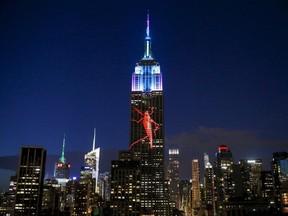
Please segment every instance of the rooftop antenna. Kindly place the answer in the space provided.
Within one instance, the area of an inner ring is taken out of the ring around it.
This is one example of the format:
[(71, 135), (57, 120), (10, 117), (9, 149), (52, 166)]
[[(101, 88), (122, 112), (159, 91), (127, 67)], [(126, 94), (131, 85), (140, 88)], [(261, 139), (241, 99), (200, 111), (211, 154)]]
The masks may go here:
[(65, 151), (64, 153), (65, 147), (65, 141), (66, 137), (65, 136), (65, 132), (64, 134), (63, 142), (62, 149), (62, 153), (60, 158), (60, 162), (65, 163), (66, 162), (65, 155)]
[(147, 12), (147, 17), (146, 24), (147, 22), (146, 31), (145, 44), (145, 48), (144, 59), (152, 59), (151, 43), (150, 32), (150, 22), (149, 9)]
[(149, 9), (147, 12), (147, 22), (146, 33), (146, 37), (148, 37), (149, 39), (150, 35), (150, 22), (149, 13)]

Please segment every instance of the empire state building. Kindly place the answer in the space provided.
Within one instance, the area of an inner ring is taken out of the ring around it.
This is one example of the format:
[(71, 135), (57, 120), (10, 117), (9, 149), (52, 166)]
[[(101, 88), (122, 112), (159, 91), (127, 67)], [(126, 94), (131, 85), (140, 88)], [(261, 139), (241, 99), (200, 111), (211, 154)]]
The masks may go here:
[(163, 94), (162, 75), (159, 64), (152, 54), (151, 45), (149, 13), (147, 16), (147, 24), (143, 58), (136, 64), (134, 73), (132, 75), (131, 101), (130, 138), (130, 151), (133, 152), (134, 160), (140, 161), (141, 184), (140, 189), (141, 210), (150, 215), (168, 215), (167, 208), (166, 190), (164, 174), (164, 115)]

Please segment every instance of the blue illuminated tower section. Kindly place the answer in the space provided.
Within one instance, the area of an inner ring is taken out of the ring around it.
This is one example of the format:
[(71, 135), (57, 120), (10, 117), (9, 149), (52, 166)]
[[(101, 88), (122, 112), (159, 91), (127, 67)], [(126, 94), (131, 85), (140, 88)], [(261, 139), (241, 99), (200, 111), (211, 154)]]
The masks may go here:
[(164, 117), (162, 76), (159, 63), (153, 57), (151, 49), (151, 41), (149, 24), (149, 13), (147, 16), (147, 24), (143, 58), (136, 64), (134, 73), (132, 75), (131, 104), (130, 138), (130, 149), (134, 154), (135, 160), (140, 160), (141, 168), (141, 210), (144, 214), (167, 215), (167, 202), (164, 175)]

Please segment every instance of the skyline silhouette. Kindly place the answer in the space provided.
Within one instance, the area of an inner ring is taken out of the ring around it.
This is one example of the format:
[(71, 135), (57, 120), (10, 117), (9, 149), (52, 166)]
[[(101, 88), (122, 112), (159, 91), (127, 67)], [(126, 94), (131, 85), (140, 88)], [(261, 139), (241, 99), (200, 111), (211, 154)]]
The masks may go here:
[(150, 31), (153, 55), (159, 61), (163, 78), (163, 85), (165, 109), (165, 148), (176, 147), (180, 148), (182, 170), (190, 170), (181, 177), (186, 178), (190, 175), (192, 158), (198, 158), (202, 164), (203, 153), (207, 152), (212, 160), (218, 145), (223, 144), (229, 146), (236, 161), (245, 158), (260, 158), (266, 161), (265, 167), (269, 167), (269, 162), (272, 158), (272, 152), (287, 150), (288, 108), (288, 42), (288, 23), (287, 2), (282, 1), (274, 2), (257, 0), (249, 3), (241, 1), (232, 2), (196, 1), (183, 2), (161, 1), (130, 2), (125, 0), (120, 2), (108, 1), (100, 2), (89, 0), (84, 3), (76, 0), (59, 2), (7, 1), (0, 2), (0, 69), (1, 73), (0, 88), (0, 157), (19, 155), (21, 145), (44, 146), (49, 155), (61, 156), (62, 138), (66, 134), (66, 152), (88, 152), (92, 148), (93, 128), (97, 128), (97, 137), (96, 146), (105, 152), (112, 151), (111, 158), (100, 158), (100, 169), (102, 160), (114, 160), (118, 150), (129, 149), (129, 105), (131, 85), (131, 78), (135, 64), (143, 57), (146, 28), (146, 11), (150, 10)]

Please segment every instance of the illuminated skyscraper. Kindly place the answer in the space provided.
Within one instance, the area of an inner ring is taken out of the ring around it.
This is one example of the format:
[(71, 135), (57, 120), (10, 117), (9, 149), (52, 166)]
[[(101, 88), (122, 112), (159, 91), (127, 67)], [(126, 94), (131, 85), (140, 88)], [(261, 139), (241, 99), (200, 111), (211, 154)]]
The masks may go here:
[(179, 149), (169, 149), (169, 153), (167, 173), (167, 179), (169, 183), (169, 200), (174, 202), (177, 209), (179, 209), (179, 185)]
[(98, 183), (99, 171), (99, 164), (100, 150), (99, 146), (97, 149), (96, 146), (96, 128), (94, 128), (94, 132), (93, 143), (92, 151), (91, 151), (86, 154), (85, 153), (85, 158), (84, 158), (86, 166), (88, 166), (91, 168), (92, 174), (92, 178), (94, 179), (95, 185), (95, 192), (98, 193), (99, 193)]
[(65, 152), (65, 133), (64, 135), (62, 149), (62, 153), (60, 159), (59, 157), (59, 162), (56, 162), (55, 165), (54, 172), (54, 176), (57, 180), (59, 184), (64, 184), (64, 185), (69, 181), (69, 177), (70, 163), (66, 163)]
[(192, 205), (191, 203), (192, 209), (192, 216), (194, 216), (198, 215), (198, 210), (199, 212), (201, 202), (200, 189), (200, 173), (199, 160), (197, 159), (193, 159), (192, 162)]
[(209, 157), (207, 153), (204, 153), (204, 193), (206, 209), (206, 215), (209, 216), (213, 216), (216, 214), (215, 209), (215, 196), (214, 171), (212, 165), (210, 164)]
[(246, 199), (250, 199), (256, 198), (261, 196), (261, 181), (262, 163), (262, 159), (258, 159), (252, 160), (243, 159), (239, 161), (239, 162), (241, 169), (241, 176), (243, 180), (243, 186), (244, 192), (243, 194)]
[(163, 95), (162, 76), (159, 63), (152, 57), (149, 23), (149, 13), (147, 19), (147, 24), (145, 42), (145, 50), (143, 58), (135, 65), (135, 70), (132, 76), (131, 103), (130, 139), (130, 148), (134, 155), (136, 160), (140, 160), (141, 168), (141, 208), (157, 215), (167, 215), (167, 201), (164, 174), (164, 118)]
[(36, 216), (41, 215), (42, 196), (44, 176), (45, 170), (46, 154), (46, 150), (41, 147), (31, 146), (26, 147), (21, 147), (21, 154), (20, 159), (17, 176), (17, 184), (15, 200), (15, 209), (14, 216), (25, 216), (29, 215), (30, 216), (34, 215)]
[(233, 172), (233, 160), (232, 153), (229, 148), (225, 145), (219, 145), (218, 147), (218, 151), (216, 154), (217, 158), (216, 159), (216, 163), (215, 172), (216, 178), (217, 198), (217, 202), (216, 209), (217, 215), (222, 214), (222, 205), (224, 201), (228, 201), (229, 198), (234, 195), (234, 187), (235, 187), (232, 176)]

